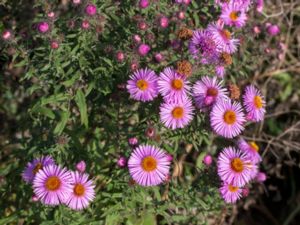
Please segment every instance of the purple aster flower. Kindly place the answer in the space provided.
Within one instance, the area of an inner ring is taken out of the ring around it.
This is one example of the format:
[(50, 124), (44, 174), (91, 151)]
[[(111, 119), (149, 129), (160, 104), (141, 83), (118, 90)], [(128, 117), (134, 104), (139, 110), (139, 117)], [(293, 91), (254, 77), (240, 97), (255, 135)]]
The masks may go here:
[(238, 27), (238, 28), (242, 27), (246, 24), (247, 16), (242, 4), (235, 2), (230, 3), (232, 4), (228, 4), (223, 7), (222, 8), (222, 12), (220, 16), (221, 20), (222, 19), (226, 25)]
[(173, 102), (182, 101), (182, 99), (186, 98), (188, 93), (190, 89), (189, 83), (186, 78), (186, 77), (176, 72), (173, 68), (167, 67), (161, 72), (157, 82), (158, 84), (158, 89), (165, 101), (169, 102)]
[(254, 87), (253, 85), (250, 85), (245, 88), (245, 92), (243, 96), (243, 104), (246, 110), (247, 114), (247, 119), (251, 120), (256, 122), (261, 121), (264, 119), (265, 112), (266, 112), (265, 108), (266, 104), (264, 98), (261, 94), (259, 90)]
[(224, 183), (220, 188), (219, 190), (221, 194), (222, 197), (226, 203), (234, 203), (239, 199), (242, 197), (242, 189), (236, 186), (230, 185), (232, 184)]
[(151, 70), (147, 68), (143, 69), (140, 69), (134, 72), (134, 74), (130, 76), (130, 80), (128, 80), (127, 85), (127, 89), (130, 94), (131, 98), (135, 99), (136, 100), (145, 102), (150, 101), (151, 101), (158, 96), (157, 82), (158, 78), (154, 71)]
[(228, 100), (227, 93), (226, 89), (222, 86), (222, 81), (218, 81), (216, 77), (211, 78), (207, 76), (205, 76), (200, 80), (199, 80), (194, 84), (193, 89), (193, 95), (197, 107), (205, 111), (206, 110), (210, 107), (216, 102), (221, 99)]
[(210, 120), (212, 128), (217, 134), (222, 136), (226, 138), (232, 138), (240, 134), (244, 129), (243, 125), (245, 121), (244, 113), (243, 113), (241, 105), (237, 102), (232, 103), (229, 101), (220, 100), (214, 105), (210, 114)]
[(32, 182), (35, 176), (39, 170), (44, 168), (44, 167), (49, 165), (56, 164), (51, 156), (42, 156), (42, 157), (35, 159), (31, 162), (28, 163), (25, 169), (22, 174), (22, 177), (25, 182), (30, 183)]
[(72, 189), (71, 193), (68, 198), (65, 202), (66, 205), (72, 209), (77, 210), (81, 210), (85, 208), (87, 208), (90, 203), (95, 197), (95, 186), (92, 181), (88, 179), (88, 175), (87, 174), (83, 174), (76, 171), (77, 172), (70, 172), (71, 176), (72, 185)]
[(177, 102), (172, 102), (168, 103), (168, 102), (163, 103), (160, 107), (160, 119), (163, 124), (167, 127), (171, 129), (182, 128), (186, 126), (192, 121), (193, 117), (193, 108), (192, 103), (190, 99), (185, 99), (185, 100)]
[(216, 53), (217, 47), (215, 42), (213, 38), (212, 37), (211, 33), (206, 30), (197, 30), (193, 32), (193, 36), (190, 41), (189, 44), (189, 51), (192, 56), (196, 59), (199, 59), (201, 63), (205, 64), (209, 64), (214, 62), (216, 58)]
[(243, 186), (251, 180), (252, 176), (253, 168), (257, 166), (253, 164), (253, 163), (248, 157), (245, 153), (232, 147), (228, 147), (223, 149), (221, 153), (219, 155), (217, 163), (218, 174), (222, 181), (226, 182), (233, 185), (234, 186), (242, 187)]
[(209, 24), (207, 30), (211, 33), (212, 37), (216, 44), (218, 49), (218, 51), (222, 52), (233, 53), (237, 50), (237, 45), (239, 44), (239, 40), (232, 37), (232, 33), (226, 29), (224, 29), (224, 23), (219, 22), (217, 23), (213, 23)]
[(141, 145), (135, 149), (131, 155), (128, 161), (129, 172), (131, 176), (139, 185), (144, 186), (153, 186), (158, 185), (165, 181), (169, 172), (171, 162), (168, 159), (166, 152), (154, 146), (148, 145)]
[(61, 167), (56, 165), (48, 165), (38, 172), (33, 180), (33, 184), (34, 194), (40, 199), (43, 204), (50, 205), (57, 205), (61, 203), (65, 203), (65, 202), (69, 197), (72, 192), (72, 184), (71, 186), (72, 178), (70, 173), (66, 168), (61, 169)]
[(259, 148), (256, 143), (252, 141), (253, 142), (248, 142), (246, 141), (242, 138), (240, 138), (237, 143), (238, 148), (244, 152), (245, 152), (254, 164), (259, 163), (261, 161), (261, 157), (258, 152), (259, 150)]

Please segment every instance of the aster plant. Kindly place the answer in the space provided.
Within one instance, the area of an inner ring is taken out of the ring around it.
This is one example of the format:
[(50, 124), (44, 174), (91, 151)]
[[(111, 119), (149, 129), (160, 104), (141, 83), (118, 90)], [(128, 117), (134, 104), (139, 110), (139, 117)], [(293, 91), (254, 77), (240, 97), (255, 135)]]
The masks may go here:
[[(188, 0), (178, 1), (131, 1), (72, 1), (60, 7), (49, 1), (35, 0), (37, 13), (26, 32), (26, 38), (15, 32), (13, 36), (1, 31), (7, 55), (9, 47), (17, 51), (13, 57), (14, 62), (25, 71), (20, 80), (30, 86), (28, 93), (31, 102), (26, 119), (20, 126), (30, 133), (22, 139), (22, 153), (26, 154), (26, 160), (18, 162), (23, 166), (18, 173), (23, 179), (20, 187), (10, 187), (18, 197), (27, 199), (22, 209), (27, 223), (90, 224), (96, 223), (115, 224), (140, 224), (147, 220), (154, 224), (158, 221), (162, 224), (198, 224), (217, 214), (242, 198), (242, 191), (256, 181), (262, 157), (255, 142), (240, 137), (249, 126), (264, 120), (267, 102), (259, 89), (252, 84), (240, 86), (242, 96), (234, 95), (227, 84), (243, 80), (241, 73), (232, 78), (238, 60), (236, 56), (243, 43), (240, 39), (249, 19), (250, 1), (214, 1), (208, 2)], [(20, 191), (26, 187), (26, 194)]]

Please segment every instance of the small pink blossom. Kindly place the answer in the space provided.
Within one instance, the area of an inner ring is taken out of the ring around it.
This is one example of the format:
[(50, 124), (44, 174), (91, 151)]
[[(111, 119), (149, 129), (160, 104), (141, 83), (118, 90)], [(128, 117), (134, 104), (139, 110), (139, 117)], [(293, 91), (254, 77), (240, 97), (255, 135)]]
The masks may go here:
[(82, 173), (85, 172), (86, 168), (86, 163), (84, 161), (80, 161), (80, 162), (76, 164), (76, 169), (77, 171)]
[(50, 27), (48, 23), (46, 22), (40, 22), (38, 25), (38, 31), (41, 33), (46, 33), (49, 29)]
[(211, 156), (207, 154), (203, 159), (203, 163), (208, 166), (212, 164), (212, 157)]
[(141, 44), (138, 48), (138, 54), (141, 56), (146, 56), (150, 50), (151, 49), (149, 45), (145, 44)]
[(149, 5), (149, 1), (147, 0), (140, 0), (139, 3), (139, 7), (142, 9), (144, 9), (148, 7)]
[(122, 156), (118, 159), (117, 164), (120, 168), (121, 166), (121, 168), (126, 166), (127, 164), (127, 159), (123, 156)]

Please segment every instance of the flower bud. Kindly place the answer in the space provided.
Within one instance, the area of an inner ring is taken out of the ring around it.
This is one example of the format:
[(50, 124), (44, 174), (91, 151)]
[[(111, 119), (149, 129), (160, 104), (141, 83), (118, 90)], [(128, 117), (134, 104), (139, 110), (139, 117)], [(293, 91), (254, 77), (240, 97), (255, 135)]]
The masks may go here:
[(138, 54), (141, 56), (146, 56), (150, 50), (151, 49), (149, 45), (145, 44), (141, 44), (138, 48)]
[(94, 16), (97, 12), (97, 9), (95, 5), (93, 4), (88, 4), (85, 8), (85, 13), (90, 16)]
[(86, 168), (86, 163), (84, 161), (80, 161), (80, 162), (76, 164), (76, 169), (77, 171), (82, 173), (85, 172)]
[(46, 22), (40, 22), (37, 27), (38, 27), (38, 31), (41, 33), (46, 33), (49, 29), (50, 28), (48, 23)]
[(126, 166), (127, 165), (127, 161), (125, 157), (122, 156), (118, 159), (117, 164), (120, 168), (121, 166), (121, 168)]
[(208, 166), (212, 164), (212, 157), (210, 155), (206, 155), (203, 159), (203, 163)]

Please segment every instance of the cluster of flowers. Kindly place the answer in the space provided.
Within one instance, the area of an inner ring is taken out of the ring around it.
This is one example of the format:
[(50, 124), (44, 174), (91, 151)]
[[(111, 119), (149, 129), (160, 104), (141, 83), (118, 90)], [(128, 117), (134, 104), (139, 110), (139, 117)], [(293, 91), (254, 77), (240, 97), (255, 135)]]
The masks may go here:
[[(241, 134), (247, 121), (258, 122), (264, 119), (266, 103), (260, 91), (252, 85), (246, 86), (242, 97), (243, 105), (237, 101), (240, 96), (228, 96), (228, 92), (219, 79), (225, 76), (225, 67), (232, 63), (231, 54), (237, 51), (239, 40), (234, 38), (232, 33), (225, 26), (241, 28), (245, 25), (247, 18), (246, 14), (250, 6), (250, 0), (232, 0), (230, 1), (215, 1), (221, 6), (222, 12), (218, 22), (210, 23), (206, 29), (194, 31), (189, 42), (189, 51), (191, 55), (199, 64), (215, 66), (216, 77), (204, 76), (192, 86), (188, 79), (189, 70), (185, 64), (185, 69), (168, 67), (162, 70), (159, 75), (149, 68), (139, 69), (133, 73), (127, 83), (127, 89), (132, 99), (145, 102), (153, 101), (160, 93), (164, 101), (160, 107), (160, 120), (167, 128), (174, 129), (186, 127), (192, 120), (194, 112), (191, 96), (193, 97), (196, 107), (202, 112), (209, 113), (211, 127), (215, 133), (226, 138), (234, 138)], [(221, 153), (218, 159), (218, 173), (223, 183), (220, 191), (225, 201), (233, 203), (241, 197), (242, 187), (258, 175), (257, 163), (262, 160), (258, 152), (258, 146), (253, 142), (249, 143), (242, 139), (238, 139), (238, 149), (231, 147), (225, 148)], [(149, 146), (142, 146), (134, 150), (129, 160), (128, 166), (132, 177), (138, 183), (146, 186), (158, 184), (158, 177), (161, 184), (167, 171), (158, 167), (158, 161), (153, 155)], [(156, 168), (161, 174), (154, 177), (149, 168)], [(152, 159), (147, 159), (150, 153)], [(164, 163), (168, 162), (165, 158)]]
[(28, 183), (32, 184), (34, 195), (33, 200), (40, 200), (44, 204), (53, 206), (61, 204), (65, 204), (72, 209), (76, 210), (80, 210), (86, 208), (89, 204), (95, 197), (95, 186), (92, 180), (89, 180), (88, 175), (84, 173), (86, 164), (82, 161), (76, 165), (77, 171), (70, 171), (55, 164), (55, 162), (51, 156), (42, 156), (42, 157), (35, 159), (31, 162), (28, 163), (25, 169), (22, 174), (23, 180)]
[(223, 149), (218, 158), (217, 164), (218, 170), (218, 174), (223, 183), (220, 189), (220, 192), (226, 203), (234, 203), (245, 194), (244, 191), (249, 189), (244, 188), (250, 181), (255, 180), (260, 182), (265, 180), (266, 178), (264, 173), (258, 171), (258, 164), (262, 159), (258, 152), (259, 148), (257, 144), (253, 141), (249, 142), (245, 141), (242, 137), (237, 142), (235, 147), (230, 146)]

